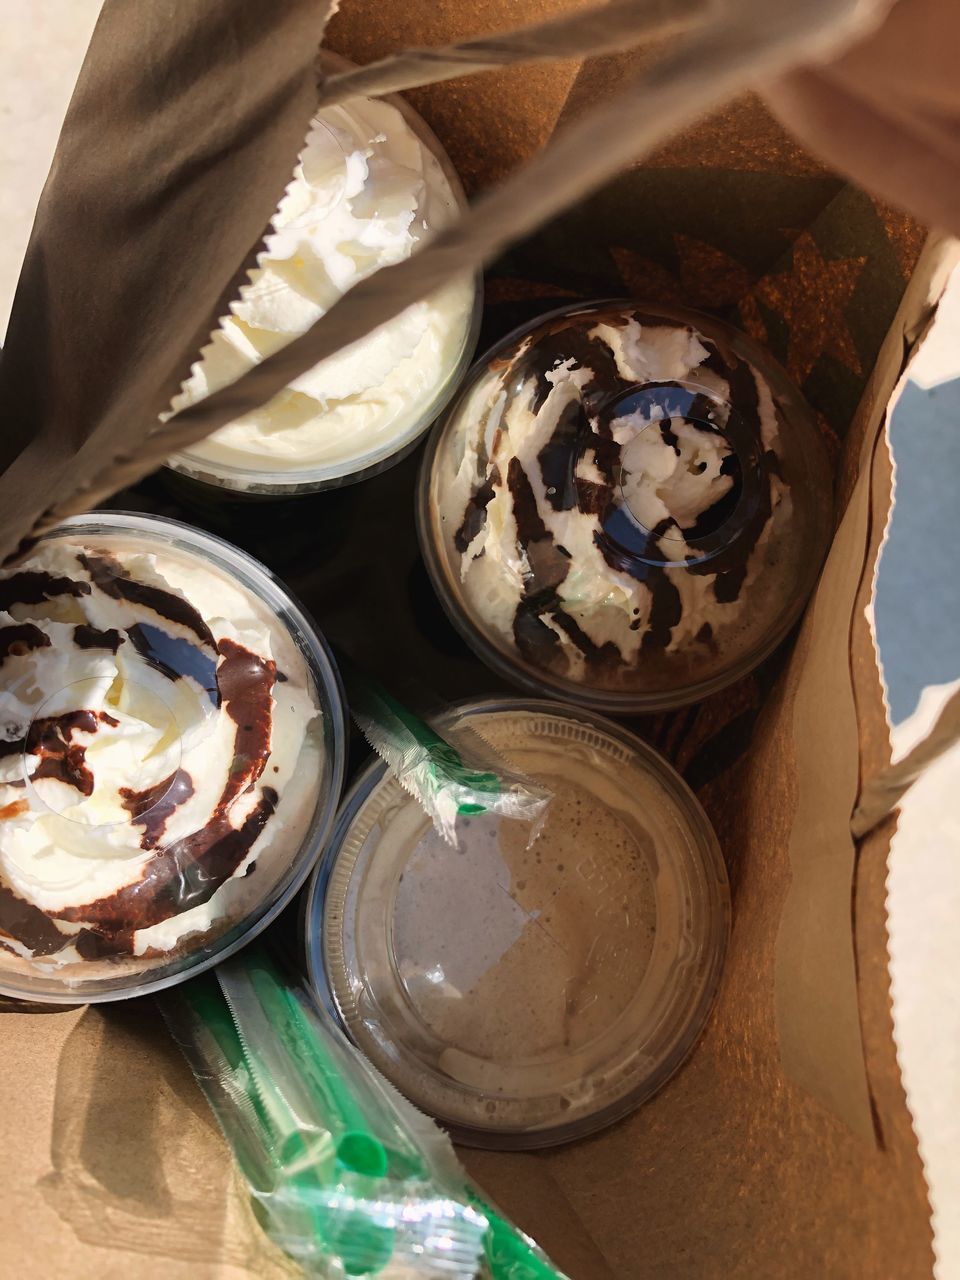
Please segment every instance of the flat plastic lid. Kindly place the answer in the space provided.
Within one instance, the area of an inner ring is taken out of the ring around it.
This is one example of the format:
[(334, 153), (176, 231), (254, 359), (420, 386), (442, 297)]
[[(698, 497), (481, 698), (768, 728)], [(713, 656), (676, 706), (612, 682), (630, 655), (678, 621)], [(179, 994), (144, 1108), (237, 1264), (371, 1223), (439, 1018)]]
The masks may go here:
[(581, 1136), (624, 1114), (661, 1086), (688, 1053), (702, 1028), (716, 989), (728, 933), (729, 902), (724, 865), (712, 830), (692, 795), (668, 765), (632, 736), (608, 722), (547, 703), (474, 703), (466, 713), (508, 760), (551, 787), (555, 796), (538, 839), (525, 823), (482, 816), (461, 820), (458, 851), (443, 845), (414, 801), (377, 766), (357, 785), (332, 846), (327, 887), (320, 943), (332, 998), (357, 1045), (403, 1093), (468, 1143), (533, 1148)]
[(432, 441), (423, 470), (420, 517), (426, 560), (449, 613), (481, 657), (520, 682), (606, 710), (646, 710), (693, 700), (738, 677), (766, 655), (796, 619), (822, 563), (832, 522), (831, 484), (823, 445), (813, 419), (780, 369), (745, 336), (710, 318), (619, 303), (595, 303), (559, 311), (512, 335), (478, 362)]

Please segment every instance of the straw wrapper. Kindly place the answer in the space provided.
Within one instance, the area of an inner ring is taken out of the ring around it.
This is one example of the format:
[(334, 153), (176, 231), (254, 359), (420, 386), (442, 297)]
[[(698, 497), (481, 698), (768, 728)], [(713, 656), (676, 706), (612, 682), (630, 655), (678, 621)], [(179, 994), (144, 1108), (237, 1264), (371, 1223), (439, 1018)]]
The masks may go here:
[(335, 1277), (350, 1275), (416, 1276), (421, 1280), (470, 1280), (482, 1270), (493, 1280), (564, 1280), (536, 1245), (488, 1206), (469, 1185), (446, 1136), (384, 1081), (303, 993), (288, 985), (261, 948), (252, 948), (216, 971), (160, 998), (169, 1028), (183, 1051), (233, 1151), (267, 1233), (312, 1276)]
[(549, 791), (505, 766), (477, 735), (462, 728), (455, 731), (464, 746), (458, 749), (340, 654), (337, 660), (346, 685), (351, 713), (362, 733), (402, 787), (420, 804), (443, 839), (452, 847), (457, 848), (456, 817), (489, 813), (534, 824), (542, 819), (550, 799)]

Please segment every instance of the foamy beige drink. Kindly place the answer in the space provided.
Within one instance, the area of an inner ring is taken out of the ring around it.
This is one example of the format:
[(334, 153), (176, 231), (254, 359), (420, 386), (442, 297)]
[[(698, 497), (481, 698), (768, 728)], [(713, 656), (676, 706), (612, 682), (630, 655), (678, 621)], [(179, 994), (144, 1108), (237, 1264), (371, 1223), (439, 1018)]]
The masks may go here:
[(549, 703), (473, 703), (465, 714), (510, 764), (546, 785), (554, 796), (540, 828), (487, 814), (459, 819), (457, 850), (444, 844), (414, 801), (378, 765), (365, 774), (345, 806), (308, 913), (313, 980), (332, 1001), (357, 1044), (404, 1094), (467, 1141), (494, 1146), (541, 1146), (597, 1129), (636, 1105), (662, 1084), (693, 1045), (713, 998), (726, 940), (728, 896), (723, 862), (707, 820), (680, 778), (652, 750), (611, 722)]

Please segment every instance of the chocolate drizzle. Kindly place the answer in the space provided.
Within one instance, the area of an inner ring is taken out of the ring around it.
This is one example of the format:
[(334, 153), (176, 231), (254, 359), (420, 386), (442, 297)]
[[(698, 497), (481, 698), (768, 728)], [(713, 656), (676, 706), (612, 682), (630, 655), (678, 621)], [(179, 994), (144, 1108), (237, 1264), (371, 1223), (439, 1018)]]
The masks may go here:
[(683, 535), (688, 543), (701, 542), (720, 529), (732, 518), (741, 501), (743, 484), (740, 461), (735, 453), (728, 453), (723, 459), (719, 467), (720, 474), (731, 478), (732, 484), (718, 500), (699, 513), (694, 523), (683, 530)]
[[(530, 657), (535, 654), (555, 660), (561, 653), (559, 637), (542, 619), (552, 613), (559, 605), (556, 589), (568, 572), (570, 561), (553, 547), (553, 539), (539, 514), (532, 486), (518, 458), (511, 457), (508, 468), (508, 486), (512, 499), (517, 528), (517, 543), (526, 555), (531, 572), (524, 586), (524, 595), (517, 608), (514, 621), (514, 639), (520, 652)], [(539, 583), (538, 569), (546, 566), (552, 551), (554, 574), (549, 574), (546, 583)]]
[(34, 720), (24, 738), (0, 741), (0, 759), (22, 752), (28, 756), (40, 756), (39, 765), (32, 775), (33, 779), (53, 778), (74, 787), (84, 796), (92, 795), (94, 782), (92, 773), (85, 763), (86, 747), (71, 741), (75, 733), (96, 734), (98, 727), (98, 714), (88, 710), (76, 710), (57, 716)]
[(531, 544), (543, 540), (552, 540), (552, 536), (547, 529), (539, 512), (535, 495), (529, 480), (519, 459), (515, 456), (509, 460), (507, 482), (513, 503), (513, 508), (517, 529), (518, 542), (524, 550), (528, 550)]
[(208, 655), (196, 644), (184, 638), (172, 636), (161, 628), (147, 623), (137, 623), (126, 629), (131, 642), (143, 660), (151, 667), (172, 681), (188, 676), (205, 691), (215, 708), (220, 706), (221, 694), (218, 681), (216, 660)]
[(168, 819), (176, 809), (194, 794), (193, 780), (184, 769), (180, 769), (152, 787), (139, 791), (122, 787), (119, 792), (123, 806), (131, 816), (131, 822), (144, 828), (140, 846), (145, 849), (155, 848), (163, 835)]
[(564, 554), (556, 547), (553, 537), (540, 516), (532, 486), (518, 458), (510, 459), (508, 474), (508, 487), (512, 498), (519, 545), (525, 553), (529, 567), (529, 590), (539, 596), (554, 592), (566, 577), (570, 567), (570, 556)]
[[(62, 920), (85, 923), (89, 931), (103, 937), (114, 952), (132, 951), (134, 933), (206, 903), (242, 863), (275, 810), (278, 798), (275, 789), (265, 787), (258, 802), (238, 828), (231, 827), (228, 814), (219, 813), (202, 829), (167, 846), (146, 865), (142, 879), (90, 904), (60, 910), (55, 914)], [(98, 954), (87, 945), (87, 954)]]
[[(772, 513), (771, 494), (768, 476), (771, 470), (770, 459), (776, 457), (769, 451), (763, 457), (760, 469), (759, 483), (753, 485), (754, 500), (738, 532), (737, 539), (702, 563), (692, 562), (686, 566), (690, 574), (714, 575), (713, 594), (719, 604), (733, 603), (739, 598), (753, 552)], [(758, 444), (761, 440), (761, 422), (756, 374), (744, 361), (740, 361), (728, 370), (730, 398), (746, 431)]]
[(486, 523), (488, 504), (494, 499), (496, 488), (501, 484), (501, 476), (497, 465), (493, 463), (487, 477), (468, 501), (461, 525), (454, 536), (454, 545), (461, 555), (465, 553), (474, 539), (482, 530)]
[(648, 652), (665, 649), (669, 645), (673, 627), (679, 623), (682, 615), (682, 602), (679, 591), (663, 569), (654, 569), (648, 584), (651, 590), (651, 606), (648, 621), (648, 628), (641, 638), (641, 652)]
[(555, 511), (571, 510), (578, 505), (578, 483), (575, 475), (577, 462), (582, 455), (592, 434), (591, 426), (582, 402), (578, 399), (565, 404), (560, 414), (552, 436), (538, 453), (538, 462), (548, 501)]
[(33, 623), (22, 623), (0, 627), (0, 665), (9, 656), (22, 656), (26, 653), (51, 646), (50, 637)]
[[(91, 936), (84, 941), (82, 954), (86, 956), (131, 951), (135, 932), (206, 903), (223, 883), (236, 872), (276, 808), (278, 797), (274, 788), (263, 787), (258, 801), (237, 828), (231, 824), (231, 807), (240, 795), (252, 790), (261, 775), (270, 751), (275, 663), (261, 658), (232, 640), (222, 640), (218, 678), (225, 711), (237, 726), (234, 753), (227, 781), (209, 822), (202, 828), (155, 851), (140, 880), (103, 899), (56, 912), (59, 919), (83, 923)], [(160, 836), (171, 811), (192, 793), (192, 780), (182, 771), (149, 792), (124, 794), (125, 807), (146, 819), (143, 845)]]
[(557, 591), (570, 569), (570, 557), (556, 546), (538, 511), (532, 487), (519, 459), (513, 457), (509, 463), (508, 480), (518, 531), (518, 542), (525, 553), (531, 570), (524, 597), (517, 609), (514, 624), (514, 637), (519, 650), (530, 660), (541, 661), (548, 655), (555, 660), (560, 649), (560, 642), (555, 630), (544, 621), (547, 616), (577, 647), (591, 666), (603, 668), (619, 660), (619, 651), (611, 641), (597, 646), (563, 607)]
[[(665, 520), (652, 531), (643, 530), (623, 508), (611, 504), (602, 521), (601, 529), (594, 534), (594, 541), (606, 561), (612, 568), (633, 578), (647, 587), (650, 593), (650, 606), (646, 630), (641, 640), (641, 652), (648, 653), (665, 649), (670, 642), (672, 629), (680, 620), (682, 613), (681, 596), (666, 568), (646, 558), (661, 536), (674, 526), (674, 522)], [(631, 623), (632, 630), (639, 629)]]
[[(577, 327), (564, 320), (557, 324), (551, 325), (535, 343), (524, 351), (520, 359), (523, 373), (532, 373), (536, 379), (531, 411), (538, 413), (554, 388), (554, 383), (548, 376), (564, 363), (572, 364), (572, 367), (590, 370), (594, 376), (581, 391), (589, 410), (613, 391), (627, 388), (629, 384), (620, 376), (613, 353), (607, 344), (599, 338), (590, 336), (585, 328)], [(606, 317), (598, 316), (589, 323), (591, 328), (604, 321)], [(509, 375), (518, 372), (511, 363)]]
[[(98, 590), (193, 635), (175, 635), (153, 622), (136, 622), (123, 632), (80, 623), (73, 627), (72, 640), (77, 649), (100, 649), (115, 654), (127, 638), (142, 660), (171, 680), (189, 679), (198, 685), (235, 726), (228, 773), (216, 805), (203, 828), (163, 845), (170, 817), (196, 793), (192, 776), (180, 768), (149, 788), (122, 788), (118, 794), (132, 826), (140, 828), (140, 847), (150, 853), (136, 881), (101, 899), (52, 911), (40, 910), (0, 881), (0, 947), (6, 939), (20, 943), (36, 956), (49, 956), (72, 944), (84, 960), (132, 953), (135, 933), (207, 902), (245, 860), (278, 805), (277, 790), (264, 786), (254, 794), (270, 754), (273, 716), (273, 687), (279, 676), (274, 663), (227, 639), (219, 647), (201, 615), (180, 594), (137, 581), (110, 555), (83, 553), (77, 557)], [(95, 779), (86, 759), (87, 741), (103, 724), (118, 728), (121, 721), (105, 712), (81, 709), (32, 721), (28, 728), (7, 728), (21, 737), (0, 741), (0, 758), (22, 754), (34, 758), (33, 780), (56, 779), (85, 797), (94, 793)], [(44, 573), (25, 572), (0, 580), (0, 605), (39, 603), (56, 596), (90, 595), (90, 583)], [(51, 637), (31, 622), (0, 627), (0, 658), (51, 646)], [(15, 818), (30, 808), (27, 799), (18, 799), (0, 809), (0, 818)], [(57, 926), (57, 920), (84, 927), (69, 934)]]
[(0, 936), (4, 935), (19, 942), (37, 956), (49, 956), (60, 950), (70, 941), (70, 937), (62, 932), (44, 911), (20, 897), (0, 881)]
[(578, 509), (586, 514), (602, 517), (613, 501), (613, 487), (608, 484), (599, 484), (593, 481), (583, 479), (578, 477), (576, 483), (578, 501), (577, 502)]
[(88, 583), (63, 576), (58, 576), (42, 571), (25, 571), (0, 578), (0, 610), (8, 611), (14, 604), (39, 604), (58, 596), (77, 597), (90, 594), (91, 589)]
[(608, 669), (620, 663), (620, 653), (614, 641), (607, 641), (598, 646), (586, 633), (573, 618), (560, 607), (559, 602), (552, 612), (553, 620), (582, 653), (589, 667), (597, 671)]
[(31, 776), (33, 780), (53, 779), (75, 788), (82, 796), (89, 797), (94, 791), (94, 777), (92, 771), (86, 764), (86, 746), (72, 742), (73, 734), (79, 732), (93, 735), (98, 729), (97, 715), (93, 712), (82, 710), (60, 717), (33, 722), (27, 740), (27, 754), (39, 756), (39, 762)]
[(550, 616), (559, 604), (554, 593), (546, 595), (526, 596), (518, 602), (513, 625), (513, 635), (518, 651), (534, 664), (553, 667), (562, 666), (566, 661), (559, 636), (543, 620), (544, 616)]
[(78, 559), (96, 586), (107, 596), (147, 609), (161, 617), (193, 632), (204, 645), (216, 651), (216, 643), (209, 628), (198, 611), (181, 595), (154, 585), (139, 582), (111, 556), (106, 554), (80, 553)]
[(84, 650), (101, 649), (116, 654), (124, 640), (119, 631), (112, 629), (100, 630), (88, 624), (79, 624), (74, 627), (73, 636), (74, 642), (77, 647)]
[(222, 662), (218, 674), (220, 688), (227, 713), (237, 725), (234, 755), (227, 784), (218, 806), (224, 811), (242, 791), (249, 790), (261, 775), (270, 752), (273, 703), (272, 693), (276, 672), (276, 663), (261, 658), (232, 640), (224, 639), (221, 643)]

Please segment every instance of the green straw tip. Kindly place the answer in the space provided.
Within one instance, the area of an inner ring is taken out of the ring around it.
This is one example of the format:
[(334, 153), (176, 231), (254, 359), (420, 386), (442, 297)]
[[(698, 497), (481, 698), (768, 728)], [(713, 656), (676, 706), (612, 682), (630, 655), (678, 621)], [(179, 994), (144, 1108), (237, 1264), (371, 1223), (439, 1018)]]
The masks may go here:
[(345, 1273), (352, 1276), (374, 1275), (383, 1270), (392, 1259), (395, 1245), (395, 1230), (373, 1222), (362, 1213), (358, 1212), (346, 1216), (325, 1239), (325, 1244), (334, 1256), (339, 1257)]
[(346, 1133), (337, 1143), (337, 1159), (343, 1167), (355, 1173), (371, 1177), (385, 1177), (388, 1169), (387, 1155), (384, 1147), (375, 1137), (361, 1131), (352, 1131)]

